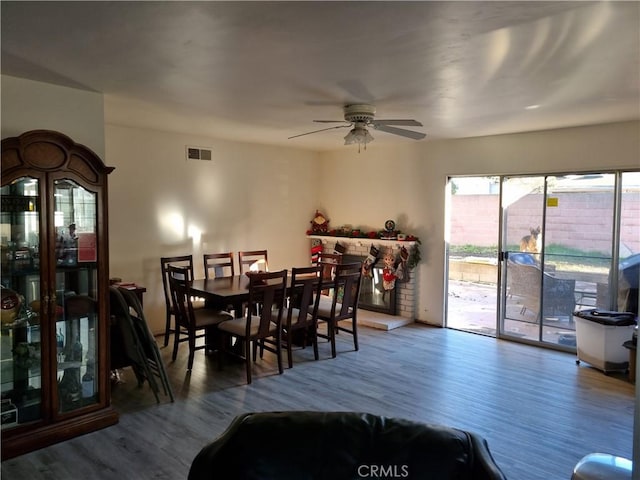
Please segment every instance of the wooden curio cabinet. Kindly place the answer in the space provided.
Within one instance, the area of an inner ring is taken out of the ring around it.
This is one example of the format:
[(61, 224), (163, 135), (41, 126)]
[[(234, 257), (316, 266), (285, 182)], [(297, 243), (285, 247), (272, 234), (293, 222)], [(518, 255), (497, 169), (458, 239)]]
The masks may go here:
[(1, 291), (0, 372), (2, 460), (114, 424), (119, 418), (110, 404), (108, 349), (109, 316), (108, 289), (107, 175), (114, 169), (106, 166), (96, 154), (62, 134), (53, 131), (38, 130), (2, 140), (0, 236), (1, 260)]

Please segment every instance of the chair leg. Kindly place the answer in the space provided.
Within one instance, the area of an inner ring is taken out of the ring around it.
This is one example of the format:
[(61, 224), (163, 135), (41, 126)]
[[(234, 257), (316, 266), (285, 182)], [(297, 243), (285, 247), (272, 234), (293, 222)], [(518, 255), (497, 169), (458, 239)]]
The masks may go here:
[(177, 357), (179, 342), (180, 330), (179, 326), (176, 325), (176, 327), (174, 333), (174, 343), (172, 355), (172, 361), (175, 361)]
[(355, 351), (359, 351), (358, 338), (357, 325), (357, 321), (355, 316), (353, 316), (352, 319), (352, 332), (355, 350)]
[(187, 370), (191, 371), (194, 359), (195, 349), (195, 332), (190, 331), (189, 334), (189, 341), (188, 339), (189, 349), (188, 366)]
[(337, 328), (332, 319), (331, 321), (327, 322), (328, 329), (330, 330), (329, 334), (331, 345), (332, 357), (336, 359), (336, 334)]
[[(284, 370), (283, 371), (282, 354), (282, 341), (281, 334), (278, 333), (276, 339), (276, 353), (277, 357), (279, 374), (282, 374)], [(291, 351), (291, 349), (288, 350)]]
[(292, 352), (292, 338), (293, 336), (291, 330), (287, 331), (286, 341), (286, 345), (288, 361), (288, 367), (291, 368), (293, 367)]
[(245, 358), (246, 372), (247, 384), (251, 384), (252, 380), (251, 376), (252, 362), (251, 357), (252, 343), (255, 345), (255, 342), (253, 342), (248, 338), (244, 338), (245, 346)]
[(168, 346), (171, 330), (171, 318), (172, 316), (170, 312), (167, 312), (166, 317), (165, 327), (164, 340), (164, 347)]
[(319, 360), (318, 340), (317, 331), (317, 326), (312, 328), (313, 329), (311, 333), (311, 339), (313, 343), (314, 356), (315, 360)]

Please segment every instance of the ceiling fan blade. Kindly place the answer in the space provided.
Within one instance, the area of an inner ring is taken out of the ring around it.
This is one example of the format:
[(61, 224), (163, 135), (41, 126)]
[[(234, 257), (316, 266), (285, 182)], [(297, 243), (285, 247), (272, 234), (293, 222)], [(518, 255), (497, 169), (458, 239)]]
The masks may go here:
[(426, 137), (426, 134), (420, 132), (416, 132), (408, 130), (397, 128), (385, 125), (373, 124), (374, 128), (381, 131), (401, 136), (417, 140), (420, 140)]
[(313, 122), (320, 123), (345, 123), (345, 120), (313, 120)]
[(345, 124), (347, 125), (342, 125), (330, 127), (318, 130), (308, 132), (301, 134), (288, 137), (288, 139), (296, 138), (298, 137), (307, 135), (324, 131), (334, 129), (340, 128), (351, 127), (351, 124)]
[(380, 120), (372, 120), (371, 123), (373, 125), (382, 125), (380, 124), (389, 125), (412, 126), (423, 126), (422, 123), (412, 119), (382, 119)]

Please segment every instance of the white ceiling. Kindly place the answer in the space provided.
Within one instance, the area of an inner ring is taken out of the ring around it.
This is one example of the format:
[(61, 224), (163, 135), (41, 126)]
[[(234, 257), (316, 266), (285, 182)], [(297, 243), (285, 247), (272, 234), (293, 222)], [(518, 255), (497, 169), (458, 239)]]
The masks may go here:
[[(358, 2), (1, 2), (1, 67), (4, 74), (105, 93), (107, 121), (240, 140), (323, 150), (341, 148), (346, 129), (331, 130), (290, 140), (286, 137), (326, 127), (313, 119), (341, 120), (343, 104), (368, 102), (377, 105), (377, 118), (413, 118), (423, 123), (427, 139), (476, 136), (601, 123), (640, 118), (640, 2), (618, 2)], [(376, 144), (417, 141), (372, 130)]]

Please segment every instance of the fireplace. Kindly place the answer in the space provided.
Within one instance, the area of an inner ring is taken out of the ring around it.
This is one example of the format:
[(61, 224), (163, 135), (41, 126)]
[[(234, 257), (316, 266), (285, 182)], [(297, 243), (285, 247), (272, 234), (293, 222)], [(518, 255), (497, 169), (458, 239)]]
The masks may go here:
[[(370, 276), (363, 276), (361, 284), (359, 303), (359, 308), (366, 310), (379, 312), (391, 315), (396, 315), (396, 289), (388, 290), (384, 290), (382, 280), (383, 266), (380, 265), (381, 260), (371, 269)], [(343, 263), (363, 262), (366, 257), (344, 254), (343, 257)]]
[[(415, 318), (415, 292), (418, 284), (416, 270), (411, 270), (404, 282), (396, 282), (395, 289), (385, 292), (381, 285), (381, 278), (383, 267), (383, 261), (380, 257), (371, 276), (363, 279), (359, 304), (360, 308), (377, 312), (382, 312), (395, 317), (402, 317), (412, 322)], [(355, 261), (362, 262), (369, 254), (371, 245), (375, 245), (381, 253), (388, 252), (398, 256), (401, 247), (410, 248), (413, 242), (408, 241), (402, 242), (390, 240), (317, 236), (310, 236), (312, 250), (315, 245), (321, 244), (324, 253), (335, 253), (339, 251), (343, 254), (343, 262)], [(388, 325), (381, 327), (377, 325), (370, 325), (376, 328), (390, 329)], [(401, 326), (401, 320), (391, 328)]]

